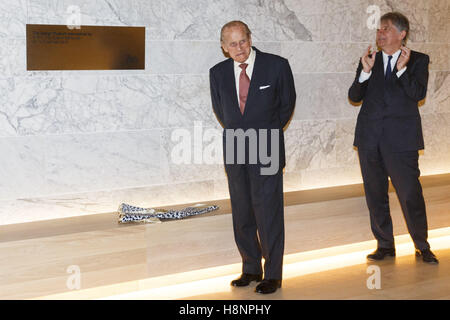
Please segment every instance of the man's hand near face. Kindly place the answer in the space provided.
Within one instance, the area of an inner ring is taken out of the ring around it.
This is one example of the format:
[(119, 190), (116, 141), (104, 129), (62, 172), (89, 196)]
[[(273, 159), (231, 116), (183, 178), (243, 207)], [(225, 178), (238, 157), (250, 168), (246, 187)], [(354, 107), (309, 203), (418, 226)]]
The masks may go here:
[(369, 73), (372, 69), (374, 65), (375, 61), (376, 53), (374, 50), (372, 53), (371, 48), (371, 46), (369, 46), (361, 59), (361, 64), (362, 62), (364, 72)]

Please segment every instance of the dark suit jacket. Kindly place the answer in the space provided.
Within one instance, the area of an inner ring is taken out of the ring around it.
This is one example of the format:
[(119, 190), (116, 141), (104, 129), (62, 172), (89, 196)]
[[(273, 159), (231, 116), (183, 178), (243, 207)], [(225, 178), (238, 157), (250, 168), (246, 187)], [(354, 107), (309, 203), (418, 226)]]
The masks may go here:
[[(292, 72), (287, 60), (279, 56), (262, 52), (253, 47), (256, 52), (256, 56), (247, 99), (244, 114), (240, 112), (237, 94), (233, 60), (230, 58), (219, 63), (210, 69), (210, 85), (213, 110), (224, 129), (224, 159), (226, 159), (226, 129), (257, 129), (279, 129), (279, 143), (280, 168), (285, 167), (285, 158), (283, 129), (288, 122), (294, 110), (296, 95)], [(267, 130), (267, 134), (269, 154), (271, 145), (270, 130)], [(256, 164), (261, 164), (259, 157)], [(258, 153), (259, 151), (259, 134), (258, 136)]]
[(427, 90), (429, 56), (420, 52), (411, 51), (410, 59), (407, 65), (407, 70), (398, 78), (396, 74), (398, 70), (394, 68), (390, 82), (384, 80), (384, 68), (382, 52), (377, 53), (371, 77), (363, 83), (359, 83), (359, 78), (362, 68), (362, 63), (360, 62), (356, 73), (356, 77), (350, 89), (348, 95), (350, 100), (357, 103), (363, 101), (356, 124), (354, 146), (361, 148), (375, 148), (382, 137), (394, 152), (419, 150), (424, 148), (421, 120), (417, 102), (425, 98)]

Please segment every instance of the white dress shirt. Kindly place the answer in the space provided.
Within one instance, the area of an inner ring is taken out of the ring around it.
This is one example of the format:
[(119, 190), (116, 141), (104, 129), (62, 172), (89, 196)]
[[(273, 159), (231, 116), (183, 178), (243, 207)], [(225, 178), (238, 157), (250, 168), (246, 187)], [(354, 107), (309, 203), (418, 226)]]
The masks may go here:
[[(251, 80), (256, 54), (256, 53), (251, 47), (250, 50), (250, 54), (248, 58), (244, 63), (248, 64), (247, 68), (246, 69), (246, 73), (250, 80)], [(234, 70), (235, 76), (236, 88), (238, 100), (238, 104), (240, 104), (239, 93), (239, 82), (240, 74), (242, 70), (243, 69), (238, 66), (243, 63), (241, 63), (234, 61)]]
[[(395, 52), (392, 56), (391, 63), (391, 71), (393, 71), (401, 52), (400, 48), (399, 50)], [(363, 70), (361, 70), (361, 73), (359, 78), (359, 82), (362, 83), (370, 78), (371, 74), (372, 74), (372, 70), (368, 73), (367, 73)], [(386, 74), (387, 66), (389, 59), (389, 55), (382, 51), (383, 62), (384, 66), (384, 74)], [(407, 67), (405, 65), (405, 67), (398, 71), (396, 74), (398, 78), (406, 71)]]

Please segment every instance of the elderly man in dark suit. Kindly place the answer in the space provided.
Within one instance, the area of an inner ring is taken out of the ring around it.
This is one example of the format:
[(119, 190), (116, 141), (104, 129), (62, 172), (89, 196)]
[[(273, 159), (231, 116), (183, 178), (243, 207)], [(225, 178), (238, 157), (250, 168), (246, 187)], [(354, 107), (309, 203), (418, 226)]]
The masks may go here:
[[(283, 129), (287, 124), (294, 110), (296, 95), (293, 77), (288, 61), (281, 57), (260, 51), (252, 46), (251, 32), (246, 24), (240, 21), (232, 21), (223, 26), (221, 33), (221, 43), (223, 51), (231, 57), (210, 69), (210, 86), (213, 110), (224, 129), (224, 157), (232, 208), (232, 215), (235, 240), (243, 262), (242, 276), (231, 283), (232, 286), (247, 286), (253, 281), (262, 282), (256, 286), (256, 292), (265, 294), (274, 292), (281, 286), (284, 245), (283, 169), (285, 165), (284, 142)], [(261, 262), (264, 256), (264, 280)]]
[(377, 32), (377, 45), (382, 51), (372, 53), (370, 45), (360, 61), (355, 79), (349, 90), (349, 99), (354, 102), (363, 101), (356, 124), (354, 145), (358, 148), (358, 152), (367, 202), (370, 213), (371, 228), (378, 244), (376, 251), (366, 257), (369, 261), (376, 261), (395, 256), (395, 249), (388, 194), (389, 176), (397, 193), (409, 232), (414, 242), (417, 257), (422, 257), (424, 262), (436, 264), (438, 260), (431, 251), (427, 238), (427, 221), (425, 204), (419, 179), (420, 173), (418, 166), (418, 150), (423, 149), (424, 145), (418, 102), (425, 98), (427, 90), (429, 57), (425, 54), (413, 51), (405, 46), (409, 30), (409, 22), (405, 16), (394, 11), (381, 16), (380, 27)]

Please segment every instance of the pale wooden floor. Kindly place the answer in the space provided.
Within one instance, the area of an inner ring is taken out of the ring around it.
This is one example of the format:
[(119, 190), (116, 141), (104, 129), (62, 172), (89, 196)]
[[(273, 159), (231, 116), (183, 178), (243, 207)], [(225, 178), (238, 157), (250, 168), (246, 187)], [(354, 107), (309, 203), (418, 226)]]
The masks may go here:
[[(260, 299), (269, 300), (340, 300), (344, 299), (351, 300), (402, 300), (409, 299), (413, 300), (450, 299), (450, 249), (434, 251), (440, 261), (440, 265), (428, 265), (415, 258), (414, 254), (391, 260), (354, 266), (292, 278), (283, 282), (282, 288), (269, 295), (256, 294), (254, 290), (256, 286), (254, 282), (247, 288), (233, 288), (228, 292), (220, 292), (205, 295), (186, 297), (186, 299), (194, 300), (198, 299), (207, 300), (256, 300)], [(374, 264), (379, 265), (381, 277), (380, 289), (368, 289), (367, 280), (372, 274), (367, 273), (368, 266)]]
[[(81, 269), (81, 290), (77, 297), (83, 299), (83, 291), (100, 287), (153, 278), (158, 276), (238, 263), (240, 259), (234, 242), (228, 200), (216, 201), (221, 207), (221, 212), (182, 220), (151, 225), (118, 225), (115, 213), (5, 226), (0, 226), (0, 299), (22, 299), (37, 298), (54, 294), (71, 293), (66, 284), (69, 276), (67, 269), (73, 264)], [(367, 277), (365, 264), (284, 280), (283, 289), (270, 297), (255, 295), (250, 288), (195, 298), (224, 299), (386, 299), (417, 298), (449, 299), (450, 245), (448, 249), (436, 251), (441, 261), (438, 267), (416, 263), (413, 256), (400, 257), (393, 263), (382, 264), (382, 290), (368, 290), (365, 284)], [(289, 254), (372, 240), (367, 209), (360, 184), (359, 185), (297, 192), (285, 194), (286, 248), (285, 253)], [(450, 226), (450, 174), (422, 178), (430, 230)], [(391, 194), (391, 206), (395, 235), (406, 233), (406, 228), (395, 194)]]

